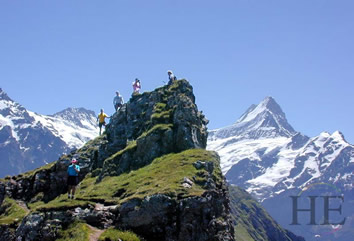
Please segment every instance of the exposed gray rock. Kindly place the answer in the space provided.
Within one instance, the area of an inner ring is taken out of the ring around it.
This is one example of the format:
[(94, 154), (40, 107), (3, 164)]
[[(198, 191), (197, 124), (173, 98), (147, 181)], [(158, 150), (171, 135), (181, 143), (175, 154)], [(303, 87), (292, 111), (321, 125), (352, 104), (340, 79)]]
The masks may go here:
[(192, 182), (189, 178), (185, 177), (184, 178), (182, 185), (185, 184), (187, 184), (189, 187), (189, 189), (192, 185), (193, 187), (194, 182), (193, 184), (193, 180)]
[[(178, 152), (193, 148), (206, 148), (207, 132), (206, 126), (208, 122), (202, 113), (198, 111), (192, 90), (192, 86), (185, 80), (181, 80), (170, 86), (164, 86), (152, 92), (147, 92), (140, 95), (136, 95), (115, 114), (106, 128), (108, 143), (100, 148), (101, 158), (106, 158), (121, 150), (132, 145), (132, 151), (114, 157), (105, 161), (100, 161), (102, 168), (101, 178), (108, 175), (118, 175), (125, 172), (139, 168), (150, 163), (155, 158), (171, 152)], [(132, 141), (136, 141), (135, 146), (133, 145)]]
[(233, 240), (233, 231), (230, 219), (227, 213), (228, 207), (228, 198), (221, 198), (221, 193), (213, 190), (200, 197), (193, 197), (180, 200), (177, 202), (169, 197), (162, 195), (156, 195), (147, 197), (143, 200), (132, 200), (122, 205), (119, 209), (119, 219), (117, 222), (118, 227), (132, 230), (136, 233), (141, 235), (148, 240), (178, 240), (182, 241), (197, 240), (203, 241), (212, 240), (216, 241), (220, 240)]
[(17, 228), (16, 233), (17, 240), (23, 240), (27, 241), (38, 240), (39, 234), (42, 229), (42, 223), (43, 225), (45, 215), (41, 213), (34, 213), (25, 217), (20, 226)]
[[(117, 175), (144, 167), (149, 164), (156, 158), (169, 153), (176, 153), (189, 149), (206, 147), (207, 133), (207, 121), (204, 116), (197, 108), (191, 85), (185, 80), (180, 80), (151, 92), (133, 96), (118, 112), (113, 115), (104, 135), (81, 148), (61, 157), (54, 165), (36, 171), (15, 177), (7, 178), (4, 183), (0, 183), (0, 202), (6, 194), (12, 198), (29, 202), (42, 201), (47, 202), (66, 192), (66, 170), (72, 158), (76, 158), (79, 162), (81, 169), (79, 180), (83, 180), (89, 172), (99, 181), (104, 177)], [(13, 240), (55, 240), (58, 236), (59, 230), (67, 228), (70, 223), (79, 220), (100, 228), (107, 228), (113, 226), (123, 229), (130, 229), (146, 240), (175, 240), (186, 241), (190, 240), (205, 241), (233, 240), (233, 230), (229, 213), (229, 201), (224, 181), (217, 180), (213, 174), (214, 166), (212, 162), (201, 161), (200, 168), (203, 179), (198, 179), (201, 183), (197, 183), (206, 189), (202, 196), (195, 196), (186, 198), (178, 195), (174, 197), (160, 194), (156, 194), (139, 199), (135, 198), (124, 202), (119, 206), (108, 207), (103, 204), (90, 205), (83, 207), (62, 207), (56, 210), (39, 211), (26, 216), (18, 226), (15, 234), (8, 233), (8, 228), (1, 226), (0, 233)], [(180, 184), (190, 188), (197, 184), (196, 178), (190, 179), (186, 177)]]

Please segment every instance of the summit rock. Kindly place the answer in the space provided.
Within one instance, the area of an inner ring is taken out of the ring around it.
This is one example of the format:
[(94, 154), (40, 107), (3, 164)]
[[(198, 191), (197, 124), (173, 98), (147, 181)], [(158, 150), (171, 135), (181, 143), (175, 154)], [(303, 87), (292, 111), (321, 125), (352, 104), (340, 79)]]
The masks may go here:
[[(153, 91), (135, 95), (116, 113), (112, 117), (103, 135), (89, 142), (83, 147), (60, 157), (58, 161), (33, 171), (5, 179), (0, 185), (0, 201), (3, 212), (8, 212), (6, 206), (18, 207), (17, 203), (21, 201), (28, 205), (31, 212), (6, 221), (8, 226), (0, 226), (0, 235), (7, 240), (54, 240), (69, 232), (71, 227), (78, 231), (80, 223), (102, 229), (112, 229), (131, 230), (145, 240), (206, 240), (234, 240), (233, 226), (229, 209), (229, 202), (226, 184), (220, 170), (219, 158), (216, 153), (206, 151), (207, 133), (206, 125), (208, 121), (196, 106), (192, 86), (185, 80), (177, 80), (173, 84), (164, 86)], [(66, 193), (66, 170), (72, 158), (76, 158), (79, 162), (81, 169), (79, 177), (80, 187), (76, 195), (76, 200), (68, 200)]]

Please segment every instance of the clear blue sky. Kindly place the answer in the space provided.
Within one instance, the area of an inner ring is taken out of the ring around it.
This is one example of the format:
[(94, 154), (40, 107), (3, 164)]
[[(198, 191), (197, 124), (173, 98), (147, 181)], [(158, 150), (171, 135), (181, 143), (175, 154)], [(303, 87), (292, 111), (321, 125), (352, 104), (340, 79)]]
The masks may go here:
[(118, 0), (52, 1), (45, 0), (27, 1), (0, 0), (0, 86), (14, 99), (32, 111), (44, 114), (52, 114), (68, 107), (84, 107), (98, 112), (102, 106), (109, 115), (113, 112), (112, 100), (115, 90), (120, 90), (127, 101), (132, 91), (131, 82), (137, 77), (141, 79), (143, 90), (150, 91), (167, 81), (167, 70), (172, 69), (178, 78), (187, 78), (194, 87), (198, 106), (210, 120), (209, 128), (212, 129), (232, 124), (251, 104), (260, 102), (266, 96), (273, 96), (284, 110), (291, 125), (297, 130), (310, 136), (318, 135), (321, 131), (341, 130), (349, 142), (354, 143), (354, 122), (354, 0), (239, 0), (221, 1), (171, 0), (151, 1)]

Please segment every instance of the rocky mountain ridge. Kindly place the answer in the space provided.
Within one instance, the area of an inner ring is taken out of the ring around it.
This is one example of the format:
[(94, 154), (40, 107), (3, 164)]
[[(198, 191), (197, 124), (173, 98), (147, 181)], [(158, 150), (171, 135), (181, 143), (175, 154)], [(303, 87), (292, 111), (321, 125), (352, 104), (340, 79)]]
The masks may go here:
[(69, 108), (51, 116), (41, 115), (27, 110), (21, 105), (12, 100), (1, 88), (0, 90), (0, 161), (3, 167), (0, 171), (0, 178), (9, 175), (13, 175), (39, 167), (55, 160), (61, 155), (81, 146), (89, 140), (97, 136), (96, 117), (94, 112), (86, 110), (83, 108)]
[[(244, 240), (235, 237), (234, 222), (230, 214), (230, 203), (227, 186), (220, 168), (220, 161), (216, 152), (205, 151), (207, 136), (207, 120), (197, 108), (192, 87), (186, 80), (178, 80), (172, 84), (164, 86), (153, 91), (135, 95), (113, 116), (103, 135), (89, 142), (81, 148), (61, 157), (58, 161), (33, 171), (5, 179), (0, 182), (0, 240), (53, 240), (58, 239), (69, 240), (80, 234), (86, 237), (79, 240), (89, 240), (92, 236), (92, 230), (102, 233), (101, 238), (109, 236), (114, 231), (114, 239), (131, 240), (203, 240), (207, 241), (228, 240)], [(72, 157), (80, 161), (81, 171), (79, 176), (80, 184), (74, 200), (67, 198), (65, 185), (66, 171)], [(243, 226), (257, 238), (257, 227), (245, 222)], [(289, 237), (284, 230), (279, 230), (280, 239), (273, 239), (266, 234), (260, 236), (267, 240), (285, 240), (280, 237)], [(304, 239), (294, 236), (289, 240), (300, 241)], [(280, 229), (275, 224), (268, 229)], [(264, 222), (274, 222), (265, 218)], [(254, 221), (258, 214), (254, 213)]]
[[(169, 86), (165, 86), (154, 91), (133, 96), (130, 101), (113, 116), (104, 135), (90, 142), (80, 149), (62, 157), (55, 163), (37, 170), (4, 180), (0, 186), (0, 198), (3, 205), (21, 201), (26, 204), (30, 212), (17, 220), (11, 220), (0, 228), (2, 240), (53, 240), (61, 237), (61, 233), (68, 229), (70, 223), (78, 222), (104, 229), (114, 227), (124, 230), (131, 230), (145, 240), (234, 240), (228, 204), (227, 189), (219, 168), (218, 157), (215, 153), (205, 151), (207, 134), (206, 129), (207, 122), (203, 115), (197, 110), (191, 86), (184, 79)], [(75, 200), (68, 200), (65, 193), (66, 169), (72, 157), (78, 158), (81, 167), (80, 178), (80, 187)]]
[[(267, 97), (258, 106), (252, 105), (234, 125), (210, 131), (207, 149), (217, 151), (221, 158), (221, 164), (222, 170), (229, 182), (244, 188), (262, 203), (276, 220), (283, 226), (300, 234), (304, 234), (304, 230), (300, 231), (293, 229), (296, 227), (288, 226), (291, 222), (292, 210), (290, 195), (297, 195), (307, 188), (320, 183), (335, 187), (342, 191), (341, 195), (349, 196), (353, 189), (354, 153), (354, 147), (345, 140), (343, 134), (338, 131), (331, 134), (324, 132), (318, 136), (311, 138), (295, 131), (288, 123), (283, 112), (273, 98)], [(306, 240), (315, 240), (315, 236), (322, 232), (317, 231), (306, 231)], [(344, 214), (350, 218), (353, 214), (348, 207)], [(325, 232), (331, 232), (332, 228), (328, 226)], [(330, 193), (327, 189), (322, 195)]]

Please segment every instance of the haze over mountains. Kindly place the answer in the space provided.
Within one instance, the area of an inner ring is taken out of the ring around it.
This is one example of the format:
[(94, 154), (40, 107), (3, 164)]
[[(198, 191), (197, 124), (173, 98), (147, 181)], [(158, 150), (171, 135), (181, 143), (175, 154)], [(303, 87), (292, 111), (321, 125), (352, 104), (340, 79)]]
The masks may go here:
[(1, 164), (0, 177), (8, 175), (13, 175), (39, 167), (55, 160), (61, 155), (81, 146), (89, 140), (97, 136), (98, 133), (95, 112), (81, 108), (68, 108), (53, 115), (46, 116), (28, 110), (20, 104), (13, 101), (0, 87), (0, 160)]
[[(221, 167), (229, 183), (237, 185), (244, 188), (261, 202), (275, 219), (282, 225), (298, 234), (304, 230), (299, 231), (299, 227), (290, 226), (292, 214), (292, 202), (288, 195), (297, 195), (307, 188), (316, 186), (313, 190), (327, 194), (339, 190), (348, 199), (343, 205), (344, 217), (348, 217), (347, 224), (340, 228), (344, 232), (336, 232), (336, 236), (342, 233), (341, 240), (349, 240), (346, 231), (354, 212), (349, 206), (353, 203), (353, 182), (354, 160), (354, 146), (348, 143), (341, 132), (337, 131), (333, 133), (322, 132), (318, 136), (310, 138), (294, 130), (288, 122), (284, 113), (272, 97), (267, 97), (260, 104), (251, 106), (239, 119), (236, 123), (230, 126), (210, 131), (208, 139), (208, 149), (217, 151), (221, 157)], [(318, 234), (334, 231), (327, 225), (320, 229), (309, 226), (306, 230), (305, 240), (311, 240)], [(305, 202), (306, 208), (310, 205)], [(334, 236), (328, 236), (329, 240)]]

